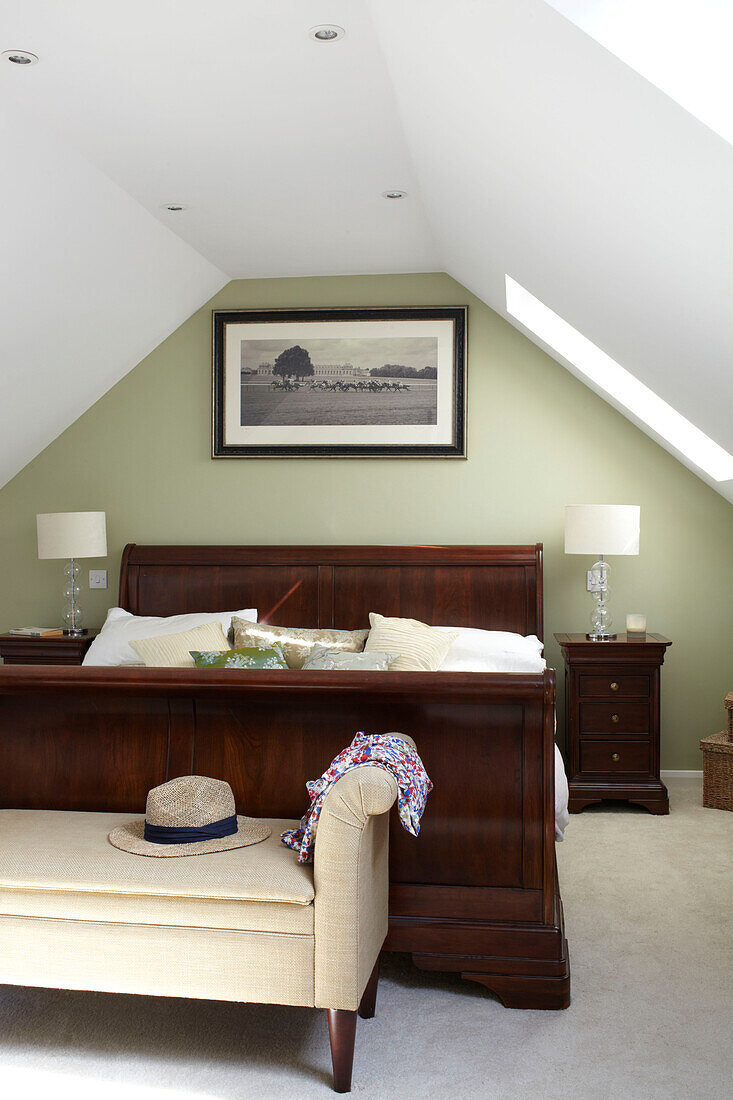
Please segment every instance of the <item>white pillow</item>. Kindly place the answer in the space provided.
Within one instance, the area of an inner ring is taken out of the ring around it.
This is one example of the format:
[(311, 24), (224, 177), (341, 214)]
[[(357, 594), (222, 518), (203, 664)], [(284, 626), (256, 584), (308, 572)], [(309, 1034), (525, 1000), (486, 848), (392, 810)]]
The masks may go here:
[(182, 632), (210, 622), (219, 622), (225, 634), (229, 632), (233, 615), (257, 622), (257, 608), (217, 613), (195, 613), (164, 617), (134, 616), (120, 607), (110, 608), (102, 631), (92, 643), (83, 661), (84, 666), (142, 666), (143, 662), (130, 646), (131, 641)]
[(446, 671), (452, 672), (511, 673), (517, 674), (524, 673), (532, 674), (545, 672), (546, 660), (538, 654), (498, 653), (483, 657), (468, 657), (456, 659), (449, 652), (439, 669), (440, 673)]
[(439, 670), (447, 670), (447, 663), (464, 662), (492, 657), (503, 654), (515, 654), (533, 658), (541, 657), (543, 644), (536, 635), (524, 636), (517, 633), (498, 631), (492, 631), (475, 628), (447, 627), (435, 627), (440, 631), (457, 634)]

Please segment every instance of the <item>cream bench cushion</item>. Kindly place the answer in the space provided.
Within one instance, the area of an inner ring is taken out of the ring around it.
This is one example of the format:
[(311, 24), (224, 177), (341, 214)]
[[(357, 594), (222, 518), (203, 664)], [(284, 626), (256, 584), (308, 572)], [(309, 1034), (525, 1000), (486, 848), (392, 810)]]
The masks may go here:
[(157, 925), (314, 935), (313, 866), (298, 864), (296, 854), (280, 843), (282, 830), (297, 827), (297, 821), (271, 819), (271, 837), (256, 845), (205, 855), (161, 860), (129, 854), (112, 846), (106, 837), (111, 830), (135, 817), (131, 814), (21, 810), (0, 810), (0, 915), (109, 922), (118, 924)]
[(379, 953), (387, 933), (389, 811), (399, 793), (393, 776), (375, 765), (364, 765), (342, 775), (323, 802), (313, 865), (300, 865), (294, 852), (280, 844), (280, 833), (298, 822), (270, 819), (271, 836), (260, 844), (206, 855), (168, 859), (138, 857), (109, 845), (107, 834), (131, 815), (56, 811), (0, 810), (0, 984), (86, 989), (107, 992), (295, 1005), (327, 1008), (336, 1092), (349, 1091), (357, 1008), (373, 1016)]

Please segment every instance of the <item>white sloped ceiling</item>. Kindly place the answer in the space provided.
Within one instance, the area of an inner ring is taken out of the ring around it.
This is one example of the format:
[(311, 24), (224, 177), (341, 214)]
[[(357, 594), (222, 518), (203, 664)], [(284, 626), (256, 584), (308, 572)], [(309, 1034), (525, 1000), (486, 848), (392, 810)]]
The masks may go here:
[(228, 280), (225, 275), (153, 218), (117, 185), (33, 119), (3, 103), (0, 107), (0, 147), (3, 151), (3, 168), (0, 174), (0, 218), (2, 222), (2, 263), (0, 270), (0, 485), (5, 483)]
[[(733, 242), (733, 148), (672, 100), (540, 0), (370, 0), (375, 22), (390, 71), (424, 202), (444, 267), (496, 310), (505, 314), (504, 275), (508, 274), (627, 369), (725, 449), (733, 454), (733, 326), (730, 322)], [(703, 479), (733, 501), (733, 483)]]
[[(445, 269), (505, 316), (504, 277), (508, 273), (728, 450), (733, 451), (730, 300), (733, 148), (542, 0), (207, 0), (131, 0), (113, 5), (91, 0), (0, 0), (0, 49), (32, 49), (41, 61), (25, 71), (0, 61), (0, 131), (5, 157), (0, 180), (0, 215), (6, 224), (0, 312), (2, 404), (0, 411), (0, 482), (6, 480), (230, 278)], [(330, 21), (347, 29), (343, 41), (323, 45), (308, 38), (308, 27)], [(396, 187), (408, 192), (403, 200), (384, 200), (380, 193)], [(188, 206), (175, 216), (160, 208), (169, 200)], [(733, 500), (733, 483), (714, 486)]]

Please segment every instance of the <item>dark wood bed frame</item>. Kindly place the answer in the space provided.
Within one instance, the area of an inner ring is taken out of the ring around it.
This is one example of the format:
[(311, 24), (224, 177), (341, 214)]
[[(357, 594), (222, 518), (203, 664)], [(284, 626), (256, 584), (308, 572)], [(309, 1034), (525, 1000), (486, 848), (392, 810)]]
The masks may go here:
[[(243, 671), (9, 665), (0, 668), (0, 807), (144, 812), (147, 790), (171, 777), (195, 772), (229, 780), (240, 812), (258, 816), (299, 818), (307, 803), (305, 780), (318, 776), (357, 731), (401, 731), (413, 735), (434, 785), (418, 840), (405, 833), (394, 818), (391, 836), (389, 950), (409, 952), (420, 968), (456, 972), (491, 989), (507, 1007), (564, 1009), (569, 1003), (569, 968), (555, 860), (554, 827), (554, 671), (540, 675)], [(293, 626), (364, 627), (371, 610), (447, 626), (462, 625), (542, 635), (542, 546), (190, 547), (128, 545), (123, 553), (119, 604), (134, 613), (156, 615), (258, 607), (261, 621)]]

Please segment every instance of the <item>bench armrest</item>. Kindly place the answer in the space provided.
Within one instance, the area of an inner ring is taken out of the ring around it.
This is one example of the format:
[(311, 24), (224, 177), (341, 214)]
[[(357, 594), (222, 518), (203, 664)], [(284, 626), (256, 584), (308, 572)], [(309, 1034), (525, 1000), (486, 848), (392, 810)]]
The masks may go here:
[(348, 771), (336, 782), (324, 801), (317, 829), (314, 858), (315, 976), (315, 1006), (355, 1010), (358, 1005), (387, 933), (389, 872), (388, 865), (389, 811), (398, 796), (397, 783), (390, 773), (376, 765), (363, 765)]

